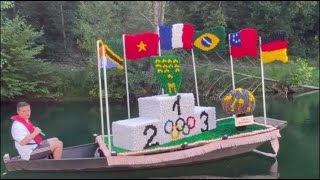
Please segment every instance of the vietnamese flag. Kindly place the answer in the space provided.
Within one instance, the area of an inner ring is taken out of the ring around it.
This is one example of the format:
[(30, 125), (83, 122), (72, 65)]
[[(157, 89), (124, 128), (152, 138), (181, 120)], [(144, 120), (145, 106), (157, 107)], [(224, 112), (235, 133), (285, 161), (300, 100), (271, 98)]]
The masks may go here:
[(137, 60), (146, 57), (154, 56), (158, 56), (158, 50), (159, 38), (158, 34), (149, 32), (145, 32), (147, 33), (141, 33), (133, 35), (124, 34), (125, 48), (125, 55), (127, 59), (133, 60)]
[(287, 49), (288, 42), (287, 40), (287, 36), (286, 32), (282, 31), (275, 31), (266, 36), (263, 36), (261, 42), (261, 59), (263, 63), (268, 63), (277, 60), (281, 61), (284, 63), (288, 62)]
[(243, 56), (247, 56), (256, 57), (258, 56), (256, 47), (257, 41), (257, 36), (258, 38), (257, 32), (255, 29), (247, 28), (245, 29), (243, 29), (236, 33), (230, 33), (229, 36), (230, 53), (233, 58), (239, 58)]

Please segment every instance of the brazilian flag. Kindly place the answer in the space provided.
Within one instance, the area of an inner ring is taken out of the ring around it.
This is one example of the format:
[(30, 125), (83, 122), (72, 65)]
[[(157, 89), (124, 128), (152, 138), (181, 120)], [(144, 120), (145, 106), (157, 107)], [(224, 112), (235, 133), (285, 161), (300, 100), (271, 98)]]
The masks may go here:
[(193, 43), (194, 51), (194, 52), (198, 54), (211, 52), (212, 51), (221, 52), (225, 52), (226, 50), (226, 46), (225, 41), (226, 37), (225, 28), (221, 26), (217, 26), (217, 27), (206, 29), (208, 30), (200, 31), (196, 31), (195, 34)]

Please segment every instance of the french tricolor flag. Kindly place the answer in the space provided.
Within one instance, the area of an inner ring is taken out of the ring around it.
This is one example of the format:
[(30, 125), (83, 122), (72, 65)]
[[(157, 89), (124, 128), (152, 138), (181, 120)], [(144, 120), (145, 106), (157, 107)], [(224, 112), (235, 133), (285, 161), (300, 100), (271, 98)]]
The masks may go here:
[(175, 25), (163, 26), (159, 26), (160, 46), (162, 51), (163, 50), (170, 50), (176, 48), (184, 48), (190, 50), (192, 49), (192, 43), (194, 31), (193, 26), (190, 24), (173, 24)]

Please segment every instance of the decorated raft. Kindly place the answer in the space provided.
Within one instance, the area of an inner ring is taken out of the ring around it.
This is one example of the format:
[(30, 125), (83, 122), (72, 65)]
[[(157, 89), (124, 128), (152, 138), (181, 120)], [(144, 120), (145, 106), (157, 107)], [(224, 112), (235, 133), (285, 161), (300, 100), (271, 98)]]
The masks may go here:
[[(102, 132), (93, 143), (64, 148), (61, 160), (46, 159), (32, 160), (25, 161), (18, 157), (11, 157), (7, 154), (3, 157), (4, 163), (8, 171), (105, 171), (128, 170), (156, 168), (164, 168), (192, 164), (219, 159), (249, 152), (256, 152), (271, 157), (276, 157), (279, 149), (280, 130), (285, 127), (287, 123), (281, 120), (267, 118), (265, 110), (264, 85), (263, 87), (264, 117), (254, 117), (252, 113), (255, 107), (255, 99), (252, 93), (242, 88), (236, 88), (233, 81), (233, 89), (223, 97), (221, 105), (223, 110), (228, 116), (221, 119), (216, 119), (216, 107), (200, 107), (196, 77), (196, 73), (194, 65), (197, 105), (195, 105), (195, 98), (193, 93), (179, 93), (182, 76), (180, 64), (180, 57), (172, 55), (166, 56), (158, 56), (157, 48), (159, 37), (161, 44), (161, 48), (169, 49), (182, 47), (188, 49), (192, 48), (192, 39), (193, 29), (191, 25), (183, 24), (175, 24), (172, 31), (168, 31), (171, 27), (160, 28), (160, 36), (153, 33), (143, 33), (135, 35), (123, 35), (124, 60), (121, 58), (100, 40), (97, 43), (101, 117)], [(139, 117), (130, 118), (129, 94), (128, 87), (126, 58), (137, 59), (145, 57), (150, 57), (153, 70), (163, 90), (161, 95), (138, 98), (139, 112)], [(124, 62), (126, 78), (128, 113), (128, 119), (114, 121), (110, 128), (109, 117), (106, 68), (116, 67), (124, 69), (120, 62)], [(106, 107), (106, 114), (108, 130), (108, 135), (104, 135), (104, 128), (102, 96), (102, 87), (100, 70), (103, 66)], [(179, 43), (168, 43), (167, 35), (161, 36), (164, 33), (172, 33), (183, 30), (183, 32), (171, 35), (185, 39)], [(255, 149), (266, 142), (270, 142), (274, 153), (266, 153)], [(256, 31), (249, 28), (250, 33)], [(257, 38), (253, 38), (254, 45)], [(219, 31), (225, 31), (221, 27)], [(188, 36), (183, 36), (187, 32)], [(112, 136), (110, 132), (112, 128)]]
[[(279, 131), (286, 126), (286, 121), (268, 118), (268, 125), (263, 124), (263, 117), (255, 117), (253, 126), (259, 130), (249, 131), (250, 126), (246, 127), (248, 132), (240, 133), (235, 131), (233, 135), (212, 138), (205, 136), (200, 140), (186, 144), (187, 140), (183, 141), (179, 144), (166, 147), (162, 147), (134, 152), (126, 151), (128, 152), (111, 153), (100, 136), (95, 137), (97, 142), (83, 145), (64, 148), (61, 160), (43, 159), (26, 161), (16, 157), (4, 157), (4, 163), (8, 171), (92, 171), (108, 171), (127, 170), (170, 167), (204, 162), (254, 151), (261, 145), (270, 141), (274, 151), (273, 156), (276, 157), (279, 148), (278, 139), (280, 135)], [(217, 128), (225, 123), (232, 125), (234, 120), (231, 118), (217, 120)], [(98, 146), (101, 150), (99, 157), (97, 157), (97, 152)]]

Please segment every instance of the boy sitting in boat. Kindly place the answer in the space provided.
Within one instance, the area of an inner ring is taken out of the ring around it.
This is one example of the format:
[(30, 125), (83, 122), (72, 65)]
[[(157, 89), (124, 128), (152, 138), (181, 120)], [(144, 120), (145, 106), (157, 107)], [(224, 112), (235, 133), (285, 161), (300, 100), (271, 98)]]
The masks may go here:
[(35, 127), (29, 119), (31, 114), (31, 109), (29, 104), (25, 102), (19, 102), (17, 105), (17, 115), (11, 117), (13, 123), (11, 129), (11, 133), (13, 138), (15, 142), (15, 146), (22, 159), (27, 160), (32, 160), (45, 158), (53, 154), (53, 159), (61, 159), (63, 146), (63, 143), (56, 137), (45, 140), (42, 140), (39, 134), (43, 134), (39, 127)]

